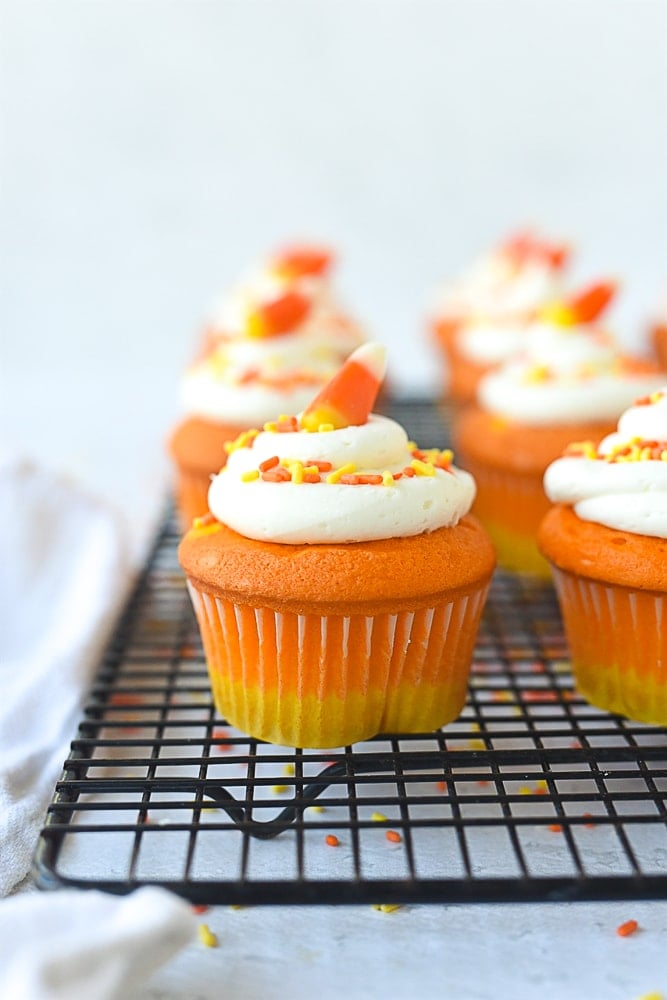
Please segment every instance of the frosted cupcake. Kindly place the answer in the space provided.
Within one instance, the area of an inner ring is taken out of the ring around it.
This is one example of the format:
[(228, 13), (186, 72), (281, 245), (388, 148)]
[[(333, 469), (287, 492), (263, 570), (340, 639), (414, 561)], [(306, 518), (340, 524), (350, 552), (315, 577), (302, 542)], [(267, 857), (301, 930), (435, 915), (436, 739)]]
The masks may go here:
[(537, 528), (550, 506), (542, 485), (545, 469), (573, 439), (599, 440), (614, 429), (619, 415), (634, 399), (658, 389), (665, 377), (651, 362), (623, 355), (611, 336), (603, 330), (552, 323), (532, 327), (526, 348), (520, 357), (482, 379), (478, 391), (478, 405), (466, 408), (456, 419), (453, 430), (454, 443), (463, 464), (475, 477), (478, 489), (474, 509), (497, 546), (499, 564), (509, 570), (529, 572), (548, 578), (550, 570), (536, 547)]
[(545, 476), (545, 490), (555, 506), (548, 513), (539, 530), (539, 547), (552, 565), (577, 685), (588, 701), (601, 708), (644, 722), (667, 725), (667, 385), (624, 412), (617, 429), (596, 447), (590, 441), (572, 447), (567, 455), (550, 464)]
[(235, 289), (221, 305), (208, 327), (201, 355), (187, 370), (182, 381), (181, 398), (184, 417), (170, 437), (169, 449), (178, 471), (176, 490), (178, 506), (184, 526), (207, 510), (207, 495), (211, 475), (219, 471), (226, 461), (225, 445), (236, 438), (244, 428), (271, 420), (278, 414), (299, 412), (328, 380), (343, 360), (363, 339), (360, 328), (336, 306), (329, 279), (331, 254), (323, 250), (302, 247), (283, 251)]
[(565, 245), (550, 242), (530, 233), (521, 233), (512, 237), (481, 259), (464, 275), (444, 287), (437, 300), (432, 328), (435, 340), (443, 355), (447, 369), (447, 395), (454, 403), (465, 403), (474, 400), (476, 387), (481, 377), (512, 357), (523, 345), (527, 324), (533, 321), (541, 308), (558, 299), (562, 291), (563, 275), (570, 251)]
[(370, 737), (380, 731), (429, 731), (455, 718), (462, 709), (479, 618), (494, 565), (494, 550), (482, 529), (468, 513), (475, 492), (472, 477), (453, 466), (451, 451), (419, 450), (395, 421), (370, 413), (384, 370), (384, 352), (376, 344), (357, 351), (303, 413), (242, 437), (209, 490), (210, 513), (185, 536), (179, 551), (200, 626), (217, 710), (235, 725), (255, 737), (281, 744), (308, 747), (338, 746)]

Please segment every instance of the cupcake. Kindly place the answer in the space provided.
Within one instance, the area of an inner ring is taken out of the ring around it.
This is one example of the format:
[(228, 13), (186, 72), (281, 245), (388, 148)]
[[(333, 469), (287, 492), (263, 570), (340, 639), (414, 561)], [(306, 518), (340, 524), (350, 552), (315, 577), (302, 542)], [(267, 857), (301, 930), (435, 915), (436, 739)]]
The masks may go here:
[(473, 510), (485, 526), (497, 547), (499, 564), (506, 569), (534, 573), (548, 579), (550, 570), (536, 547), (537, 528), (550, 506), (541, 483), (546, 468), (573, 439), (599, 440), (614, 429), (619, 415), (635, 398), (658, 389), (665, 377), (653, 363), (624, 355), (606, 331), (578, 325), (561, 325), (566, 313), (556, 322), (555, 313), (551, 322), (532, 326), (524, 352), (515, 360), (483, 378), (478, 388), (478, 403), (458, 414), (453, 427), (453, 440), (462, 464), (472, 472), (478, 487)]
[(590, 441), (572, 447), (567, 455), (550, 464), (545, 476), (545, 490), (554, 505), (539, 528), (538, 544), (552, 566), (578, 689), (594, 706), (644, 722), (667, 726), (667, 385), (629, 408), (620, 418), (617, 431), (604, 438), (597, 448)]
[(551, 243), (530, 233), (519, 233), (479, 260), (466, 274), (446, 285), (438, 297), (432, 328), (434, 339), (444, 358), (447, 370), (447, 397), (456, 404), (472, 402), (480, 378), (513, 356), (522, 347), (527, 324), (534, 320), (541, 307), (557, 298), (561, 291), (563, 274), (569, 255), (569, 249), (562, 244)]
[(327, 382), (343, 360), (363, 339), (360, 329), (336, 306), (330, 285), (331, 254), (321, 249), (304, 247), (285, 250), (271, 258), (264, 267), (240, 284), (219, 307), (207, 328), (199, 357), (190, 365), (182, 381), (181, 399), (184, 416), (170, 436), (168, 447), (177, 469), (176, 498), (184, 527), (207, 511), (207, 495), (211, 475), (219, 471), (226, 461), (225, 445), (236, 439), (243, 429), (272, 419), (277, 414), (297, 412), (307, 404), (315, 392)]
[(650, 328), (650, 343), (658, 363), (663, 370), (667, 371), (667, 302), (663, 308), (663, 314), (657, 318)]
[(213, 479), (209, 492), (210, 513), (190, 529), (178, 549), (202, 635), (216, 708), (226, 719), (252, 736), (283, 745), (317, 748), (344, 745), (368, 738), (381, 731), (405, 732), (430, 731), (455, 718), (462, 709), (479, 619), (495, 561), (492, 544), (469, 512), (475, 489), (471, 476), (452, 465), (451, 451), (419, 450), (395, 421), (370, 412), (384, 373), (384, 350), (374, 343), (358, 349), (302, 413), (245, 435), (234, 445), (225, 468)]

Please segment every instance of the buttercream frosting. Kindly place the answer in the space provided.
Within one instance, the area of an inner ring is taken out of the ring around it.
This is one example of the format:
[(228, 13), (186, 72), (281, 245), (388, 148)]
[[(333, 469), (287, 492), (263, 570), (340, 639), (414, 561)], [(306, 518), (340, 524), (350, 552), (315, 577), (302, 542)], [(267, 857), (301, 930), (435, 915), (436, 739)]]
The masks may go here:
[(613, 420), (638, 397), (659, 389), (665, 376), (652, 366), (623, 356), (612, 337), (604, 331), (586, 326), (560, 326), (548, 323), (532, 324), (521, 354), (498, 370), (483, 377), (478, 388), (478, 400), (484, 408), (504, 418), (536, 426)]
[(590, 442), (573, 446), (572, 452), (551, 464), (545, 474), (544, 483), (545, 491), (552, 502), (572, 506), (578, 517), (618, 530), (667, 539), (667, 385), (625, 411), (618, 422), (618, 430), (604, 438), (597, 449)]
[(209, 492), (209, 508), (216, 518), (244, 536), (259, 540), (292, 544), (344, 543), (410, 536), (456, 524), (470, 509), (476, 489), (471, 475), (451, 465), (451, 452), (420, 451), (408, 439), (402, 427), (391, 419), (373, 413), (363, 425), (311, 432), (300, 430), (297, 417), (276, 424), (287, 429), (269, 430), (245, 436), (232, 449), (225, 467), (213, 480)]

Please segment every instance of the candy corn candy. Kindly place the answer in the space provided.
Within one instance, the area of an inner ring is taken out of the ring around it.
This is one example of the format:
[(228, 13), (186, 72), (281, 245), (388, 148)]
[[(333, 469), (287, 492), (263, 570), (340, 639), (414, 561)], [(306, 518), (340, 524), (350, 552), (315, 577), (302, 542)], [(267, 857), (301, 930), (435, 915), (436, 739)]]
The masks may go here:
[(308, 431), (317, 431), (320, 426), (329, 425), (334, 429), (364, 424), (371, 412), (384, 377), (386, 366), (386, 352), (384, 347), (377, 343), (369, 343), (360, 347), (350, 355), (339, 370), (302, 413), (299, 424)]
[(571, 326), (590, 323), (597, 319), (614, 295), (616, 290), (616, 284), (612, 282), (600, 282), (586, 288), (566, 301), (558, 301), (547, 304), (539, 311), (539, 318), (548, 322), (563, 326)]
[(328, 270), (333, 260), (333, 255), (331, 251), (323, 247), (309, 246), (308, 245), (288, 247), (277, 253), (273, 259), (272, 266), (274, 271), (285, 278), (298, 278), (303, 276), (320, 275)]
[(569, 303), (574, 315), (576, 323), (588, 323), (598, 318), (614, 296), (617, 286), (612, 280), (605, 282), (599, 282), (589, 287), (574, 297)]
[(311, 302), (307, 297), (295, 291), (289, 291), (279, 297), (267, 303), (262, 304), (249, 314), (246, 323), (246, 334), (252, 338), (264, 338), (284, 334), (290, 332), (304, 320), (311, 308)]

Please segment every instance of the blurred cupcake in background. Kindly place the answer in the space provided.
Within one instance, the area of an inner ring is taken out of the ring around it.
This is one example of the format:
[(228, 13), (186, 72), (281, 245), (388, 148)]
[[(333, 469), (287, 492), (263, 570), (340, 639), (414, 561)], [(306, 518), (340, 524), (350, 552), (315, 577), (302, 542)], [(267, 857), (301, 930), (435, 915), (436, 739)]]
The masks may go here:
[(184, 416), (171, 435), (167, 446), (177, 469), (176, 498), (183, 525), (187, 528), (194, 518), (205, 513), (211, 476), (219, 472), (228, 457), (224, 445), (235, 440), (245, 428), (264, 424), (278, 414), (299, 412), (336, 371), (344, 358), (365, 339), (361, 330), (336, 301), (329, 278), (334, 257), (328, 249), (302, 245), (280, 251), (234, 289), (218, 306), (207, 326), (199, 355), (186, 371), (181, 384), (181, 400)]
[(467, 272), (444, 286), (437, 299), (431, 331), (446, 364), (445, 382), (447, 398), (458, 404), (474, 400), (476, 387), (481, 377), (513, 356), (522, 346), (526, 328), (536, 317), (540, 309), (561, 296), (565, 269), (570, 257), (570, 248), (563, 243), (551, 241), (531, 232), (519, 232), (475, 263)]
[(477, 404), (465, 408), (456, 418), (453, 430), (454, 444), (463, 466), (474, 475), (478, 489), (473, 511), (483, 523), (497, 547), (499, 564), (506, 569), (549, 576), (548, 566), (535, 545), (538, 525), (550, 507), (541, 482), (548, 464), (560, 456), (570, 441), (586, 439), (598, 442), (615, 428), (618, 417), (633, 400), (658, 389), (666, 377), (653, 362), (624, 354), (612, 336), (602, 328), (565, 322), (569, 315), (565, 306), (551, 309), (551, 319), (532, 326), (523, 352), (496, 372), (483, 376), (478, 389)]
[(617, 431), (604, 438), (597, 448), (589, 441), (573, 446), (547, 469), (544, 486), (553, 505), (539, 528), (539, 546), (551, 564), (571, 654), (574, 677), (580, 692), (595, 706), (644, 722), (667, 726), (667, 385), (639, 401), (620, 416)]
[(662, 312), (655, 319), (650, 328), (650, 345), (661, 368), (667, 371), (667, 298), (663, 304)]

